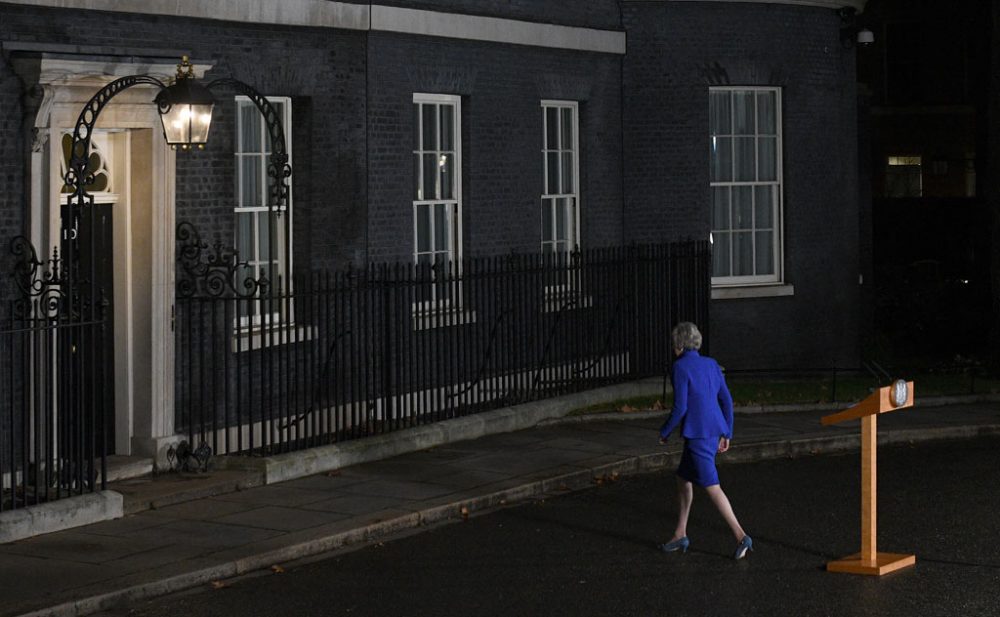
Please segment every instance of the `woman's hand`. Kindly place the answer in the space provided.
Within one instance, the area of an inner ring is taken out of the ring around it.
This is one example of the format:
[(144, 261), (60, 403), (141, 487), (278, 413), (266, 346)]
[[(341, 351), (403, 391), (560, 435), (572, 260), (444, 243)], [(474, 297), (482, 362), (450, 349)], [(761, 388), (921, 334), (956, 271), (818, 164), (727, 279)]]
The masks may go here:
[(727, 451), (730, 447), (730, 439), (725, 437), (720, 437), (718, 448), (718, 453), (723, 453)]

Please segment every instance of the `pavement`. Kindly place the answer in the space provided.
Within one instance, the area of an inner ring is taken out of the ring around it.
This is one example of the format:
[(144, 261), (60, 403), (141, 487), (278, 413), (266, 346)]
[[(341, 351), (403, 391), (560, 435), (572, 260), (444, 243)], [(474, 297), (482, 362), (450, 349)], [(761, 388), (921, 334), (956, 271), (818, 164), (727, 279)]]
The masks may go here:
[[(202, 474), (173, 474), (109, 484), (109, 488), (124, 494), (130, 516), (0, 546), (0, 615), (83, 615), (217, 581), (353, 545), (363, 545), (397, 533), (447, 521), (458, 521), (514, 502), (564, 493), (634, 474), (676, 467), (682, 443), (676, 436), (664, 447), (656, 443), (661, 414), (597, 416), (463, 441), (271, 485), (255, 486), (253, 473), (224, 470)], [(720, 465), (855, 450), (859, 447), (858, 422), (823, 428), (818, 420), (827, 411), (810, 410), (738, 415), (732, 450), (719, 458)], [(954, 399), (949, 404), (934, 406), (918, 399), (916, 407), (879, 417), (879, 443), (912, 443), (1000, 435), (1000, 404), (990, 401), (962, 404)]]

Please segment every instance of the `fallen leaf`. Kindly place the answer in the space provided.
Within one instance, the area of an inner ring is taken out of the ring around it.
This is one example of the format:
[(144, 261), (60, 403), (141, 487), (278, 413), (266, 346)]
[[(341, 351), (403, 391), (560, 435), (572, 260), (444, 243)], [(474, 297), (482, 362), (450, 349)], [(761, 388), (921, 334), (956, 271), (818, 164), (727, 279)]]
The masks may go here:
[(229, 586), (226, 582), (218, 580), (214, 580), (216, 581), (211, 581), (211, 587), (214, 589), (221, 589), (229, 587)]
[(600, 485), (602, 485), (604, 481), (604, 478), (599, 476), (595, 476), (593, 480), (595, 484)]
[(462, 506), (460, 512), (463, 519), (464, 520), (468, 520), (469, 515), (469, 511), (467, 507), (466, 506)]
[(270, 567), (270, 570), (274, 573), (278, 574), (286, 572), (285, 571), (285, 570), (282, 566), (275, 564)]
[(341, 471), (337, 470), (333, 471), (330, 471), (326, 473), (327, 478), (328, 477), (336, 477), (341, 475)]
[(626, 404), (621, 407), (620, 410), (621, 413), (631, 413), (636, 411), (636, 408), (634, 408)]
[(658, 399), (657, 399), (652, 406), (653, 411), (654, 410), (664, 410), (665, 408), (662, 402)]

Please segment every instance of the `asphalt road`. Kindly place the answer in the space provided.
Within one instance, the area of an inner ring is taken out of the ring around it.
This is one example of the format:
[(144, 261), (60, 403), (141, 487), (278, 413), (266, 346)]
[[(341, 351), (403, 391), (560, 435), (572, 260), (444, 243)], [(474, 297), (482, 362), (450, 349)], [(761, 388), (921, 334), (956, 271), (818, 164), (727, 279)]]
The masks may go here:
[(147, 617), (365, 615), (392, 616), (439, 615), (659, 615), (1000, 616), (1000, 439), (888, 448), (879, 450), (879, 549), (917, 554), (916, 567), (880, 578), (824, 572), (825, 562), (859, 550), (859, 458), (858, 453), (720, 466), (721, 480), (743, 525), (753, 537), (756, 550), (743, 562), (730, 560), (735, 543), (703, 493), (697, 490), (689, 531), (691, 550), (686, 554), (661, 554), (654, 544), (669, 537), (673, 523), (673, 474), (662, 473), (633, 477), (480, 516), (307, 563), (284, 565), (284, 572), (242, 577), (219, 589), (205, 588), (141, 603), (103, 615)]

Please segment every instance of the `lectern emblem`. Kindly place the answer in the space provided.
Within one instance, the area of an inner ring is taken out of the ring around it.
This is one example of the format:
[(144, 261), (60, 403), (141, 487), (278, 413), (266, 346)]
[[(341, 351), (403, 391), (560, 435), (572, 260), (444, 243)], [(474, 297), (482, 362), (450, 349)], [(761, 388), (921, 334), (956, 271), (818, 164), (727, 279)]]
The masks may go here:
[(901, 379), (893, 383), (892, 394), (892, 403), (897, 407), (904, 405), (908, 398), (908, 391), (907, 382)]

